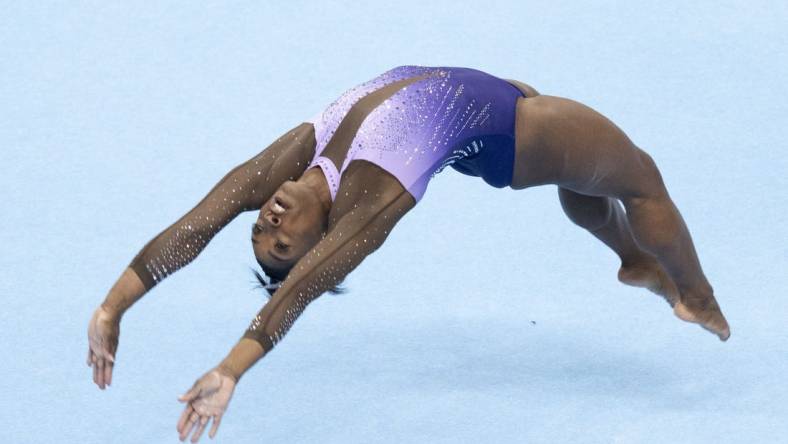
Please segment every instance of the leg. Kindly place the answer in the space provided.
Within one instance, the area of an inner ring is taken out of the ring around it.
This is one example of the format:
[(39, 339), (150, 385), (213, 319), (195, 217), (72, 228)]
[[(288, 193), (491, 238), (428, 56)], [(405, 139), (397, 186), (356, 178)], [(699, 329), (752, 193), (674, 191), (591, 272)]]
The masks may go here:
[(681, 300), (674, 305), (674, 313), (683, 320), (700, 324), (705, 328), (717, 334), (721, 340), (726, 340), (730, 335), (730, 329), (713, 294), (713, 290), (703, 273), (687, 227), (677, 208), (665, 192), (651, 196), (633, 197), (625, 201), (628, 218), (640, 245), (658, 257), (667, 270), (679, 289)]
[(724, 340), (729, 336), (729, 327), (713, 295), (713, 289), (704, 276), (688, 230), (680, 214), (670, 198), (655, 163), (649, 155), (634, 145), (622, 131), (606, 118), (590, 108), (571, 100), (548, 96), (539, 96), (518, 101), (516, 142), (517, 150), (512, 188), (518, 189), (550, 182), (583, 195), (619, 198), (626, 209), (626, 217), (634, 239), (639, 247), (657, 258), (678, 288), (679, 298), (674, 307), (675, 314), (684, 320), (698, 323)]
[(572, 222), (587, 230), (615, 252), (621, 260), (621, 266), (618, 273), (618, 279), (625, 284), (647, 288), (651, 291), (664, 297), (673, 308), (678, 298), (678, 290), (665, 270), (654, 256), (640, 248), (633, 236), (626, 214), (618, 200), (608, 197), (583, 195), (562, 187), (558, 187), (559, 196), (563, 210)]

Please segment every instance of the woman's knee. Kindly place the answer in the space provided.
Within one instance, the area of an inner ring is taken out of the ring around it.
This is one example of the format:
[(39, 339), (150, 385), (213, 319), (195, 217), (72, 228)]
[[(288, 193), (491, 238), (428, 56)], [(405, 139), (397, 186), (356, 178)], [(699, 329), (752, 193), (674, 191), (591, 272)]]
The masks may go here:
[(669, 198), (662, 176), (653, 157), (641, 149), (634, 147), (636, 152), (637, 164), (637, 168), (633, 168), (633, 176), (635, 179), (632, 183), (620, 197), (624, 201), (632, 200), (637, 202), (648, 199), (664, 200)]

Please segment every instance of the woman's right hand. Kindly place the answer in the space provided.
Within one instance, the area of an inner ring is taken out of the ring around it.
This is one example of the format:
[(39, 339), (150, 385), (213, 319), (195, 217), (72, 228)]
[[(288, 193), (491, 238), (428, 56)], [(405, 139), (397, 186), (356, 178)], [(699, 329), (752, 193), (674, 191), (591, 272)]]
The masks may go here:
[(120, 317), (114, 314), (103, 306), (99, 306), (95, 311), (89, 323), (88, 330), (88, 334), (89, 348), (87, 358), (87, 365), (93, 367), (93, 380), (98, 386), (102, 390), (111, 383), (116, 350), (118, 345)]

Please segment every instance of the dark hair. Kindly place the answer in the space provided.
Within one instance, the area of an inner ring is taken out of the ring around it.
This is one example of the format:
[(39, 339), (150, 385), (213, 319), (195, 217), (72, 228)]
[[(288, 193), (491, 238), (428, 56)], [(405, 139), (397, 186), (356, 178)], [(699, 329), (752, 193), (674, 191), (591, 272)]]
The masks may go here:
[[(289, 272), (289, 270), (282, 272), (260, 264), (263, 271), (268, 279), (268, 283), (266, 280), (258, 271), (251, 267), (250, 268), (257, 280), (259, 284), (257, 287), (265, 289), (268, 294), (265, 296), (269, 299), (273, 296), (278, 287), (278, 284), (284, 280)], [(344, 293), (348, 290), (343, 287), (338, 286), (340, 285), (336, 285), (327, 291), (331, 294), (336, 295)]]

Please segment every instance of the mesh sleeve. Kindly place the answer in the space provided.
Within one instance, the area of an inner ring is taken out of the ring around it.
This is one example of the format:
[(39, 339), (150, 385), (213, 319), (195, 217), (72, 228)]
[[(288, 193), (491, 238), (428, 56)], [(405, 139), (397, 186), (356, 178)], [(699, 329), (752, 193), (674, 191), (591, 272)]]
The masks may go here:
[(314, 153), (314, 127), (309, 123), (302, 123), (286, 133), (258, 154), (234, 168), (223, 177), (194, 208), (148, 242), (130, 262), (129, 267), (139, 276), (147, 291), (169, 275), (193, 261), (215, 235), (241, 212), (259, 209), (284, 181), (296, 179), (302, 174)]
[(399, 192), (386, 194), (382, 197), (356, 203), (336, 201), (334, 205), (343, 205), (347, 207), (336, 220), (337, 221), (320, 242), (295, 264), (281, 286), (253, 320), (243, 337), (258, 341), (267, 354), (284, 336), (309, 303), (342, 281), (346, 275), (361, 263), (364, 258), (376, 250), (385, 240), (391, 230), (401, 217), (415, 205), (413, 197), (399, 186)]

